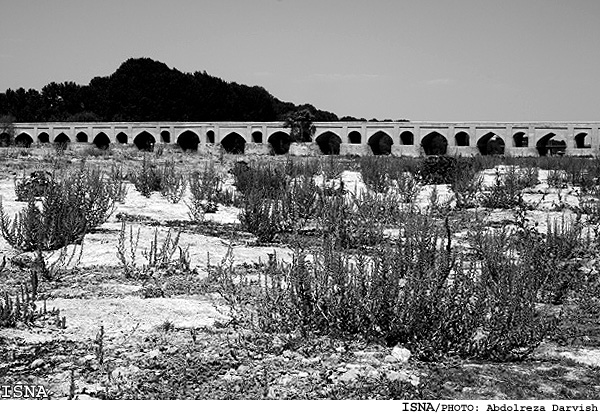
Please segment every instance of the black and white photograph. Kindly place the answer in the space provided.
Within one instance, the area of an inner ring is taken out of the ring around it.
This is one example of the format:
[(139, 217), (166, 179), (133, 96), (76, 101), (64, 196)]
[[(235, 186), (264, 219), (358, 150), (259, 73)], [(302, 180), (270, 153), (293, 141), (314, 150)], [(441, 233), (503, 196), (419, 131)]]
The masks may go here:
[[(173, 401), (168, 407), (198, 412), (374, 410), (397, 412), (460, 411), (599, 411), (600, 391), (600, 0), (0, 0), (0, 411), (51, 408), (45, 400), (92, 400), (93, 408), (103, 409), (101, 400)], [(369, 405), (347, 405), (354, 400), (369, 400)]]

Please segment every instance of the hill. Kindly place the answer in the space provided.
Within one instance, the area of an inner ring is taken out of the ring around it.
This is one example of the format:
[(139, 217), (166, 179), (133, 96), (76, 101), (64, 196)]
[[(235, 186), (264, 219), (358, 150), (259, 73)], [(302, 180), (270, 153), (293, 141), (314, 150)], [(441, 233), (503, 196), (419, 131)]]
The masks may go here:
[(249, 86), (223, 80), (203, 72), (185, 73), (149, 58), (132, 58), (127, 60), (111, 75), (93, 78), (88, 85), (79, 85), (73, 82), (51, 83), (43, 87), (41, 91), (21, 88), (0, 93), (0, 114), (17, 122), (74, 121), (233, 121), (283, 121), (288, 113), (303, 109), (309, 109), (317, 121), (337, 121), (339, 116), (331, 112), (320, 110), (309, 104), (298, 105), (277, 99), (261, 86)]

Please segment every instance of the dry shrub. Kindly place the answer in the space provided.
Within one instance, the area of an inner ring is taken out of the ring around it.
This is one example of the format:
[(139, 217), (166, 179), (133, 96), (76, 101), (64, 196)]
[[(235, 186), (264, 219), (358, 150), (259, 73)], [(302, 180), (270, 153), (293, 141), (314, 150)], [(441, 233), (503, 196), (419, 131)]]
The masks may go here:
[(104, 223), (113, 212), (117, 190), (115, 184), (108, 180), (99, 170), (82, 167), (78, 171), (65, 174), (61, 179), (54, 179), (46, 189), (39, 202), (30, 199), (26, 208), (17, 214), (12, 221), (6, 214), (0, 201), (0, 231), (2, 235), (11, 246), (23, 251), (48, 250), (56, 250), (73, 243), (81, 243), (85, 234)]
[(351, 255), (339, 250), (335, 236), (324, 238), (322, 246), (310, 255), (297, 249), (290, 264), (272, 263), (265, 268), (257, 284), (235, 285), (236, 276), (233, 268), (224, 266), (219, 269), (220, 279), (229, 281), (224, 298), (238, 308), (236, 315), (246, 323), (252, 322), (262, 331), (286, 333), (300, 332), (304, 335), (358, 336), (390, 345), (403, 344), (422, 360), (434, 360), (449, 356), (498, 360), (518, 360), (528, 356), (554, 326), (554, 320), (535, 309), (538, 286), (525, 266), (517, 260), (494, 250), (489, 238), (481, 237), (486, 252), (496, 252), (472, 258), (453, 252), (449, 227), (429, 216), (414, 214), (407, 218), (400, 235), (392, 245), (380, 245), (368, 254), (361, 252)]

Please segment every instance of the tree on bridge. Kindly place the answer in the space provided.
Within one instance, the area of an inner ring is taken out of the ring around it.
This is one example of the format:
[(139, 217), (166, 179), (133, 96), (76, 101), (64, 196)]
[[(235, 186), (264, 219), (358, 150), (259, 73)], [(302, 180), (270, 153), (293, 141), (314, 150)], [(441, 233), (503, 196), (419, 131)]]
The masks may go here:
[(13, 124), (15, 118), (10, 115), (4, 115), (0, 117), (0, 147), (7, 147), (12, 145), (14, 141), (14, 128)]
[(316, 133), (316, 128), (313, 123), (315, 117), (310, 111), (306, 109), (295, 111), (287, 114), (283, 127), (291, 129), (290, 135), (292, 142), (312, 142), (312, 136)]

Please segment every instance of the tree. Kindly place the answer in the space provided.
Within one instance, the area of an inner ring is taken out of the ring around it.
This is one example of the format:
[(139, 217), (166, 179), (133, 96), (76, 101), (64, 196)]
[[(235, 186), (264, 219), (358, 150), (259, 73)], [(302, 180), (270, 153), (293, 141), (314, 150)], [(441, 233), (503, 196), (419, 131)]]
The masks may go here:
[(0, 118), (0, 147), (6, 147), (11, 146), (14, 142), (14, 128), (13, 124), (15, 120), (13, 116), (9, 115), (2, 115)]
[(284, 127), (291, 129), (290, 135), (292, 142), (312, 142), (312, 137), (316, 133), (316, 128), (313, 123), (314, 117), (310, 111), (306, 109), (300, 110), (288, 113), (284, 122)]

